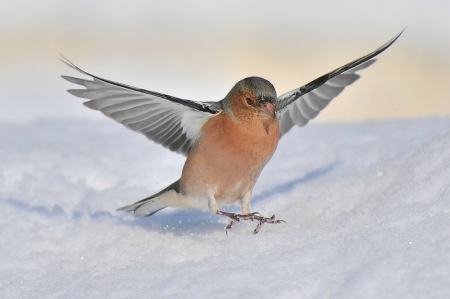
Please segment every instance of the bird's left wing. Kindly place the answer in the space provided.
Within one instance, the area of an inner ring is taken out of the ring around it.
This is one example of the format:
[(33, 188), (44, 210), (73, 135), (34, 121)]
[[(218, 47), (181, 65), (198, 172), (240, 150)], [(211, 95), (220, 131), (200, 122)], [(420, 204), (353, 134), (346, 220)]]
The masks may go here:
[(307, 124), (309, 120), (314, 118), (330, 103), (332, 99), (339, 95), (346, 87), (354, 82), (360, 77), (357, 72), (373, 64), (376, 60), (371, 58), (373, 58), (385, 50), (396, 41), (403, 31), (373, 52), (349, 63), (331, 72), (320, 77), (301, 87), (281, 95), (277, 99), (276, 109), (277, 117), (282, 135), (289, 131), (292, 127), (296, 125), (301, 127)]
[(90, 99), (83, 104), (92, 109), (97, 110), (134, 131), (141, 133), (151, 140), (173, 151), (187, 156), (190, 151), (196, 143), (200, 135), (200, 129), (204, 122), (222, 110), (220, 103), (216, 102), (199, 102), (186, 100), (163, 94), (138, 88), (104, 79), (83, 71), (65, 58), (63, 62), (72, 68), (84, 74), (93, 78), (93, 81), (66, 76), (62, 76), (67, 81), (84, 86), (86, 89), (73, 89), (67, 91), (78, 97)]

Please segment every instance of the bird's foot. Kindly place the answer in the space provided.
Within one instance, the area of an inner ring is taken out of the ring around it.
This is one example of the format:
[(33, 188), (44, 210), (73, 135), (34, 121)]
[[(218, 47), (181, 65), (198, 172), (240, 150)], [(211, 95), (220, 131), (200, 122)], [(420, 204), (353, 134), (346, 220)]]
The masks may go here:
[(254, 230), (254, 234), (257, 234), (264, 223), (276, 224), (281, 223), (287, 223), (283, 220), (275, 220), (275, 215), (274, 215), (270, 217), (263, 217), (260, 213), (256, 212), (245, 215), (220, 211), (220, 210), (216, 213), (231, 218), (231, 222), (226, 226), (226, 235), (228, 231), (228, 230), (232, 228), (232, 227), (235, 222), (239, 222), (242, 220), (248, 220), (253, 221), (255, 220), (259, 222), (257, 226)]

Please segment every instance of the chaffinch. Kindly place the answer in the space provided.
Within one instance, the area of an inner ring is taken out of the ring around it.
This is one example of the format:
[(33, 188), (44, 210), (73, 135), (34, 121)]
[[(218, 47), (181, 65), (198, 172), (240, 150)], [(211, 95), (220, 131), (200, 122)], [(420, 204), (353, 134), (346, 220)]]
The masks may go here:
[[(400, 36), (402, 32), (373, 52), (320, 77), (305, 85), (277, 97), (274, 86), (267, 80), (257, 77), (245, 78), (237, 83), (222, 101), (214, 102), (202, 102), (187, 100), (119, 83), (98, 77), (82, 70), (63, 57), (62, 61), (72, 68), (88, 76), (93, 77), (93, 81), (65, 76), (61, 76), (72, 83), (83, 85), (85, 89), (67, 90), (72, 94), (78, 97), (90, 99), (83, 104), (92, 109), (97, 110), (132, 130), (143, 134), (151, 140), (175, 152), (183, 154), (187, 157), (180, 178), (161, 191), (133, 204), (117, 209), (119, 211), (132, 211), (139, 216), (149, 216), (166, 207), (195, 208), (230, 217), (232, 222), (225, 229), (230, 229), (234, 223), (243, 220), (255, 220), (259, 222), (253, 233), (257, 233), (263, 223), (281, 223), (273, 216), (267, 218), (258, 213), (251, 213), (250, 202), (254, 186), (261, 172), (274, 153), (280, 138), (295, 125), (303, 126), (329, 104), (329, 102), (360, 77), (357, 72), (376, 62), (373, 58), (389, 47)], [(241, 208), (241, 214), (225, 212), (220, 209), (228, 204), (238, 204)]]

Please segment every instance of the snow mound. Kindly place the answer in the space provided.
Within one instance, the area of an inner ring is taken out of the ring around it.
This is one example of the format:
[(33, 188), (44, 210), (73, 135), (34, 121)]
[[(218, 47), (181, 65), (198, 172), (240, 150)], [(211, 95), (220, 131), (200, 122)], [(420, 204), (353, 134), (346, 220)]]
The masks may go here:
[(223, 218), (194, 210), (167, 209), (148, 218), (137, 219), (131, 214), (114, 212), (117, 207), (132, 203), (157, 191), (179, 178), (184, 159), (109, 121), (43, 121), (22, 125), (0, 124), (0, 292), (4, 298), (159, 298), (163, 297), (186, 298), (373, 298), (449, 298), (450, 291), (450, 118), (419, 120), (318, 125), (314, 124), (289, 132), (281, 141), (277, 152), (260, 177), (252, 203), (253, 210), (285, 220), (287, 224), (265, 225), (257, 236), (251, 233), (256, 223), (241, 223), (225, 235)]

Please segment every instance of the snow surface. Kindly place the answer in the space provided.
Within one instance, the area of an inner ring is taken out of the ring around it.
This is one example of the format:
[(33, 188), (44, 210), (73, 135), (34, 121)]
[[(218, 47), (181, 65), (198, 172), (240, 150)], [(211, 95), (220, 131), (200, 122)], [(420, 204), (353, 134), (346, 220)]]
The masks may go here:
[(282, 139), (276, 154), (264, 170), (256, 187), (252, 204), (253, 210), (285, 220), (287, 224), (265, 225), (257, 236), (250, 233), (257, 223), (243, 223), (233, 228), (227, 237), (224, 231), (225, 219), (195, 210), (164, 210), (149, 218), (137, 219), (131, 214), (114, 212), (116, 208), (136, 201), (155, 192), (178, 179), (184, 159), (110, 121), (42, 121), (29, 124), (0, 124), (0, 293), (2, 298), (235, 298), (300, 298), (450, 298), (450, 117), (417, 120), (316, 125), (293, 130)]

